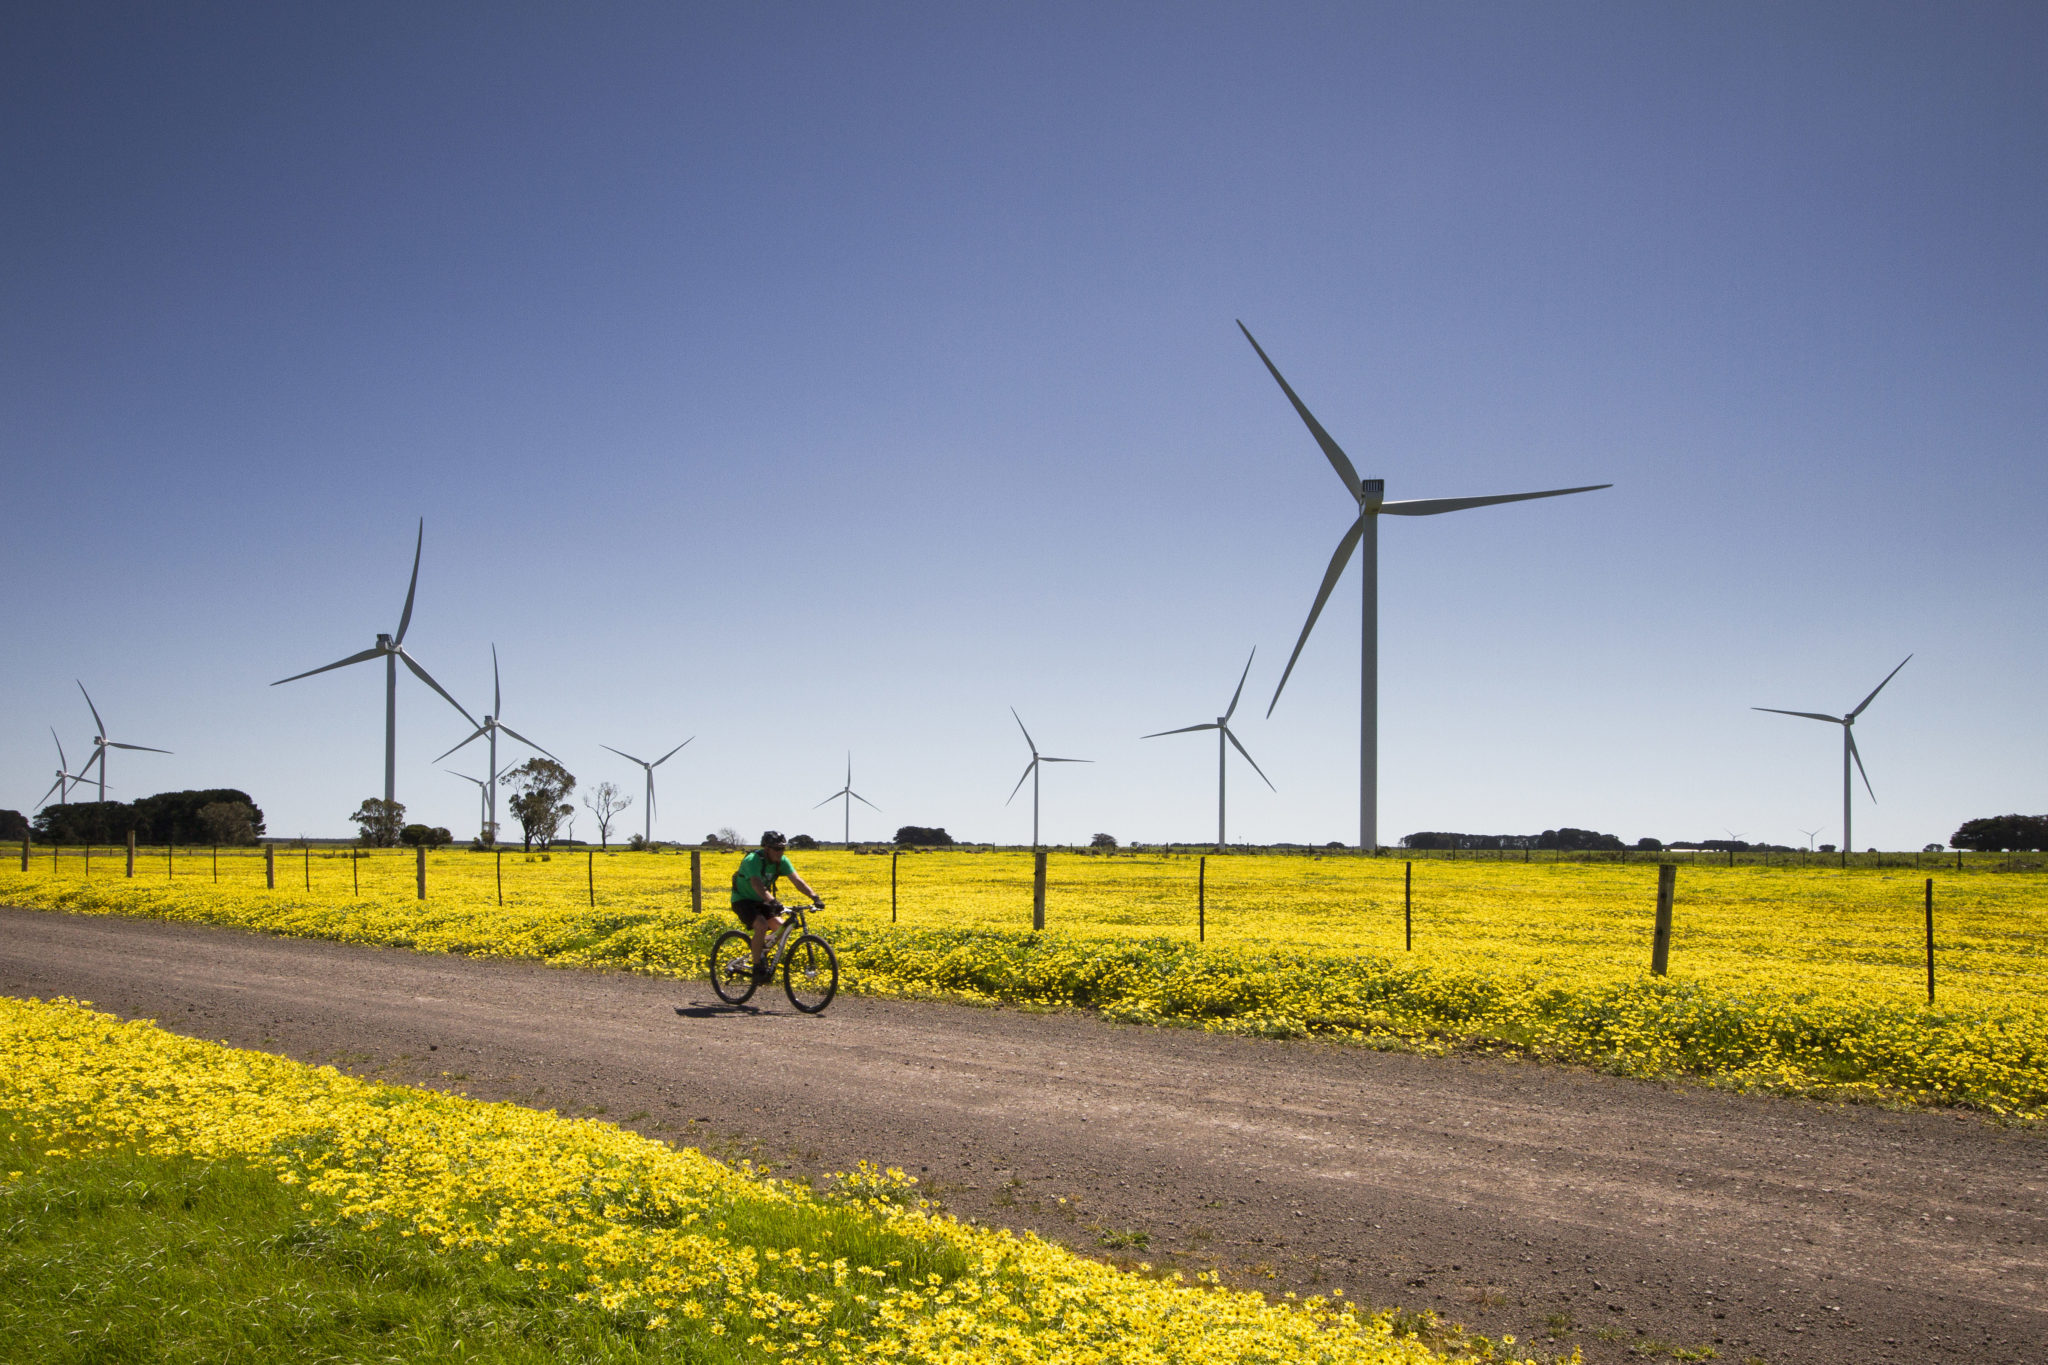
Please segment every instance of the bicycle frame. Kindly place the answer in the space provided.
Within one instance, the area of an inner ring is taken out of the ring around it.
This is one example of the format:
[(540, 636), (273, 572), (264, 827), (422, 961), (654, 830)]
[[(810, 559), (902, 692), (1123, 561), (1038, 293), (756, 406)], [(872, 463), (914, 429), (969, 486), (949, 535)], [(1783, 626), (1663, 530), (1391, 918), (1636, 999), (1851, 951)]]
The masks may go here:
[(784, 923), (770, 938), (766, 946), (766, 964), (771, 972), (781, 966), (787, 945), (807, 931), (806, 907), (791, 905), (784, 907)]

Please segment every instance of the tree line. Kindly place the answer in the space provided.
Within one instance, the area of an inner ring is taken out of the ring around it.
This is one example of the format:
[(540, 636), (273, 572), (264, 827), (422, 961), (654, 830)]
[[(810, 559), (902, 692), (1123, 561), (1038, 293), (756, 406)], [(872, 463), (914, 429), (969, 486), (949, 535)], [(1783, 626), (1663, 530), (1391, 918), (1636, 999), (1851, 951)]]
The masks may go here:
[(33, 836), (37, 842), (57, 844), (123, 843), (133, 831), (137, 842), (157, 845), (254, 844), (265, 831), (264, 814), (247, 793), (238, 789), (204, 789), (161, 793), (131, 802), (74, 802), (44, 807), (32, 820)]

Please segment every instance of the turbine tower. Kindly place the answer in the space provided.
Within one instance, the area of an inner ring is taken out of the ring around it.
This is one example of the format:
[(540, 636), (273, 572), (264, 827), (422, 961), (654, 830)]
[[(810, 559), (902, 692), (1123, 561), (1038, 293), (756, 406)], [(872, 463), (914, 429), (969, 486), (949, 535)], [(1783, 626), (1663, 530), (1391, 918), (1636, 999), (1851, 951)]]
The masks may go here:
[(842, 800), (843, 808), (843, 828), (842, 845), (850, 847), (850, 808), (851, 800), (858, 800), (880, 813), (880, 809), (851, 789), (850, 750), (847, 757), (846, 781), (841, 790), (834, 793), (817, 804), (813, 809), (821, 807), (836, 799)]
[(78, 683), (92, 713), (97, 729), (94, 741), (94, 753), (81, 768), (78, 781), (83, 782), (84, 774), (97, 765), (98, 769), (98, 800), (104, 802), (106, 798), (106, 757), (108, 749), (118, 749), (164, 753), (168, 755), (171, 751), (140, 745), (109, 741), (106, 735), (106, 729), (87, 691), (80, 680)]
[(1593, 491), (1613, 486), (1604, 484), (1514, 494), (1388, 502), (1384, 500), (1384, 479), (1360, 480), (1349, 458), (1316, 420), (1240, 320), (1238, 325), (1311, 433), (1356, 504), (1356, 518), (1338, 544), (1266, 715), (1270, 716), (1315, 623), (1353, 553), (1361, 546), (1362, 598), (1360, 776), (1360, 848), (1377, 849), (1377, 530), (1380, 515), (1427, 516), (1490, 505)]
[(1272, 790), (1276, 790), (1230, 729), (1228, 723), (1239, 701), (1252, 659), (1257, 651), (1253, 649), (1226, 712), (1212, 723), (1198, 724), (1143, 736), (1147, 738), (1212, 729), (1219, 733), (1218, 839), (1217, 846), (1219, 853), (1226, 847), (1225, 792), (1227, 760), (1225, 741), (1234, 746)]
[(651, 822), (655, 804), (654, 769), (695, 739), (693, 735), (657, 759), (650, 762), (643, 760), (607, 745), (600, 745), (609, 751), (642, 766), (645, 771), (645, 792), (643, 808), (644, 822), (643, 845), (651, 849)]
[(36, 804), (38, 808), (46, 804), (52, 792), (58, 795), (60, 805), (68, 804), (68, 792), (72, 786), (81, 784), (86, 780), (83, 774), (73, 774), (68, 771), (69, 766), (56, 731), (51, 727), (51, 733), (59, 754), (60, 762), (55, 774), (56, 780), (53, 785)]
[(433, 761), (438, 762), (478, 738), (487, 736), (489, 745), (488, 768), (490, 776), (486, 800), (486, 812), (483, 828), (495, 842), (499, 826), (495, 816), (495, 789), (500, 774), (496, 760), (497, 735), (501, 731), (556, 762), (561, 761), (540, 746), (501, 723), (502, 701), (497, 654), (493, 643), (493, 709), (473, 733)]
[(397, 666), (400, 661), (475, 726), (479, 723), (403, 649), (402, 642), (408, 628), (413, 608), (423, 539), (423, 517), (416, 540), (415, 561), (400, 621), (395, 635), (378, 634), (375, 646), (324, 666), (277, 681), (273, 686), (382, 657), (386, 663), (386, 721), (384, 801), (395, 802), (396, 701)]
[(480, 804), (480, 829), (488, 830), (496, 834), (491, 819), (491, 796), (495, 786), (495, 781), (488, 781), (450, 770), (443, 771), (479, 786)]
[(1039, 796), (1040, 792), (1038, 776), (1041, 763), (1060, 762), (1075, 762), (1092, 763), (1094, 760), (1055, 757), (1041, 755), (1019, 717), (1012, 706), (1013, 718), (1017, 721), (1033, 757), (1006, 802), (1006, 806), (1013, 800), (1027, 777), (1032, 781), (1034, 794), (1033, 801), (1033, 849), (1039, 847)]
[(1851, 762), (1862, 777), (1873, 802), (1875, 798), (1853, 737), (1853, 726), (1857, 718), (1913, 655), (1909, 654), (1857, 707), (1842, 716), (1757, 707), (1751, 709), (1776, 714), (1783, 714), (1837, 724), (1842, 727), (1843, 743), (1843, 837), (1842, 846), (1844, 861), (1853, 849), (1851, 817)]

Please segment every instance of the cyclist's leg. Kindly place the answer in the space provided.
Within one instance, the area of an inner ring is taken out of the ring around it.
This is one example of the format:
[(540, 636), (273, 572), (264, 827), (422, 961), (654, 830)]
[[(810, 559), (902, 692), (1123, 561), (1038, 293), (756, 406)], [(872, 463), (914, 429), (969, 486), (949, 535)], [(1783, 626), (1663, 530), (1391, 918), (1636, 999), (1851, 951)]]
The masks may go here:
[(757, 974), (766, 968), (768, 939), (773, 932), (781, 926), (781, 919), (766, 913), (757, 913), (751, 925), (754, 962)]

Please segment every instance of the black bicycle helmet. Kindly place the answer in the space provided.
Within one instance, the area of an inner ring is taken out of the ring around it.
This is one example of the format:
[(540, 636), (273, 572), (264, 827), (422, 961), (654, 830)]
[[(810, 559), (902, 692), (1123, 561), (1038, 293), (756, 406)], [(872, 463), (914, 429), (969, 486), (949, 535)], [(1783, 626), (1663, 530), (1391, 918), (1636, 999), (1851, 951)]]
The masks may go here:
[(769, 829), (762, 834), (760, 842), (763, 848), (786, 848), (788, 841), (780, 831)]

